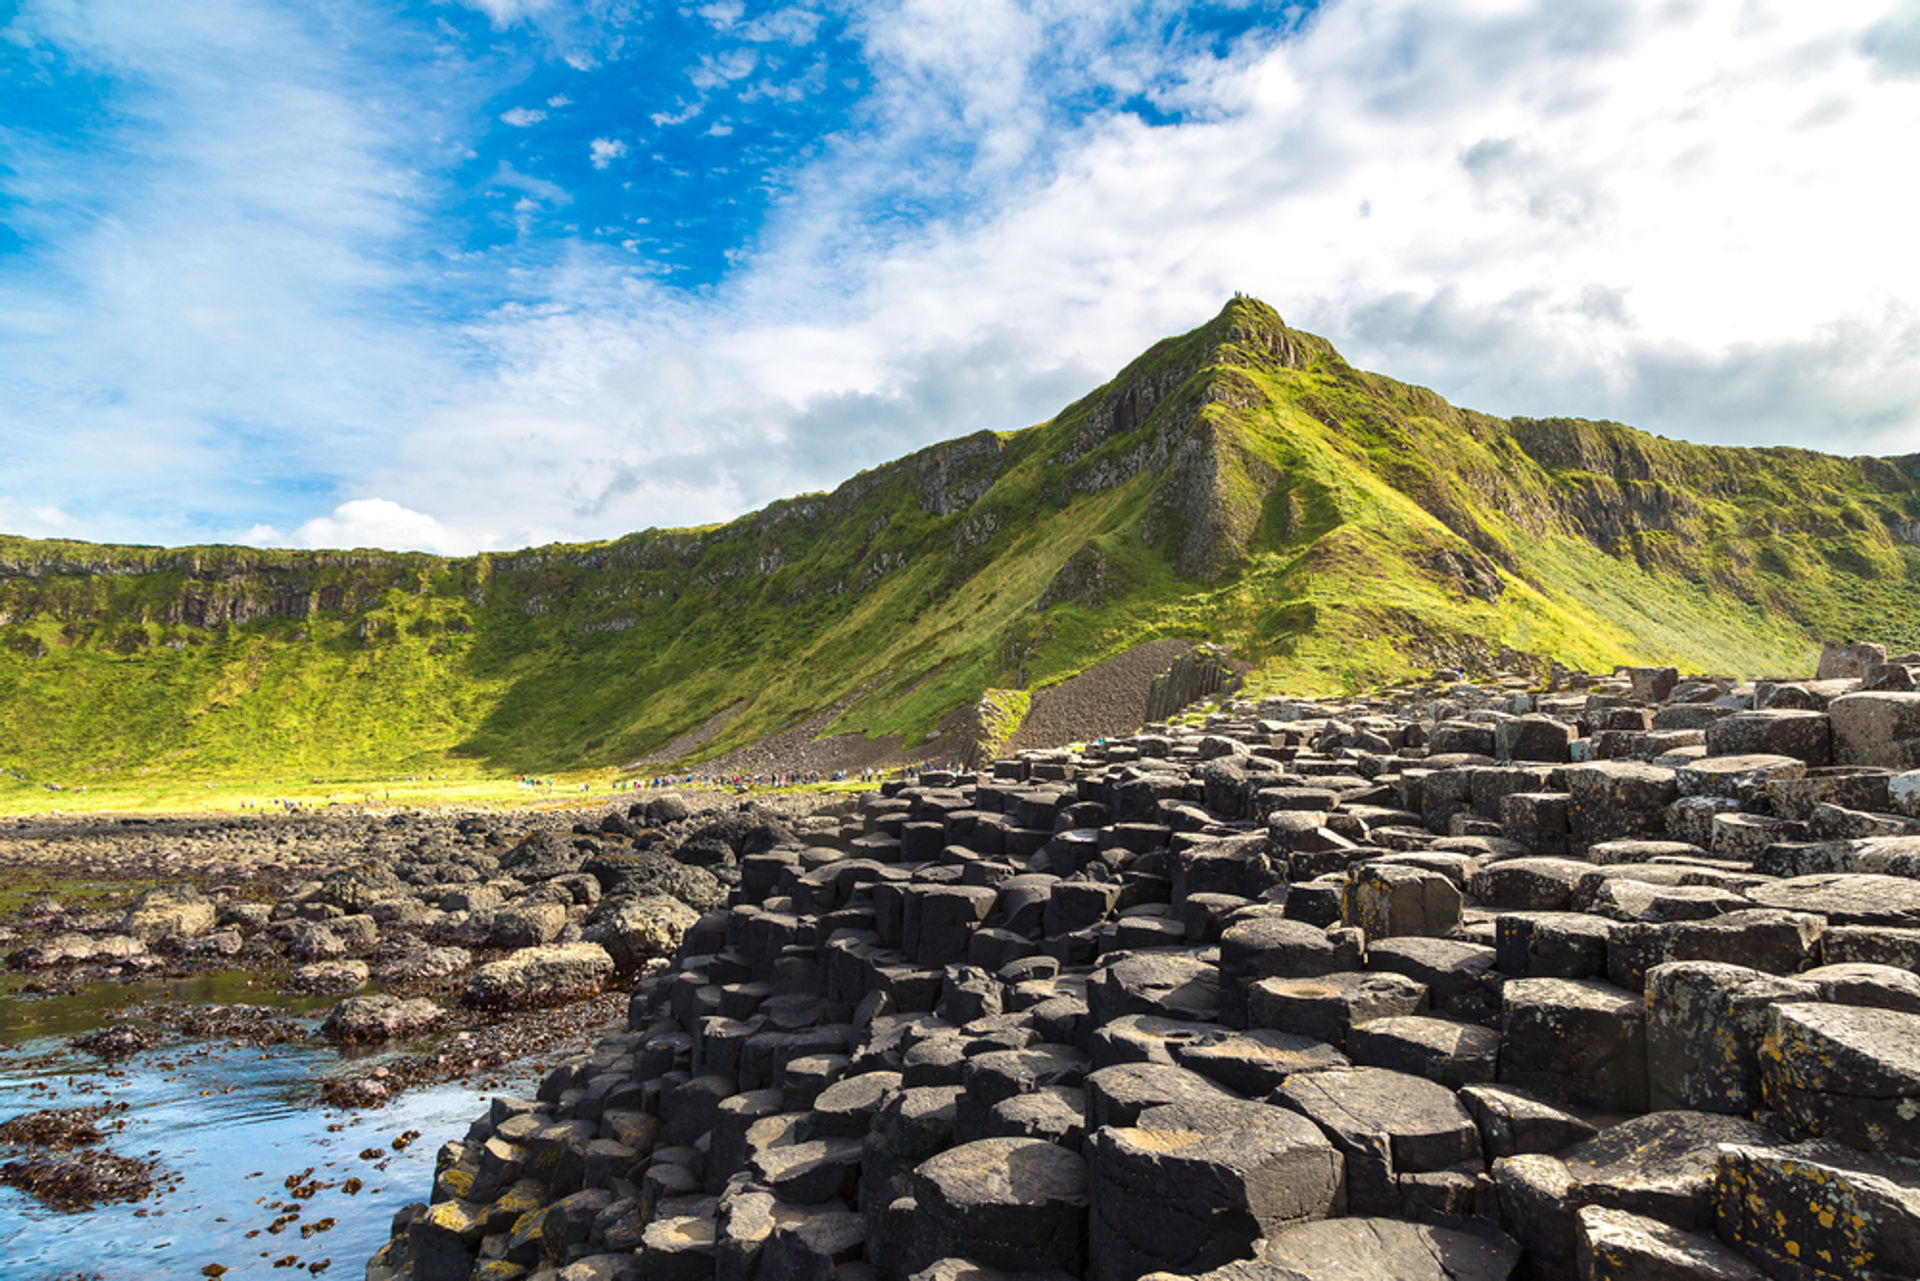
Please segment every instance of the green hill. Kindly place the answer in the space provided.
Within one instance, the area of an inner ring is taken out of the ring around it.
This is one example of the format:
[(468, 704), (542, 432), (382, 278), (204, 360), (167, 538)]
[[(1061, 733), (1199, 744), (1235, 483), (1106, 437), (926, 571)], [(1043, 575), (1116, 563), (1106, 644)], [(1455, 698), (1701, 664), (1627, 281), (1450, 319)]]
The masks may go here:
[(1876, 639), (1920, 649), (1920, 459), (1842, 459), (1802, 450), (1707, 447), (1665, 440), (1614, 423), (1498, 418), (1452, 407), (1432, 392), (1351, 368), (1326, 341), (1287, 327), (1264, 303), (1237, 298), (1206, 326), (1160, 343), (1051, 421), (1021, 431), (968, 435), (722, 525), (457, 559), (379, 552), (272, 552), (230, 547), (166, 549), (0, 538), (0, 766), (73, 777), (228, 777), (250, 772), (537, 771), (630, 763), (697, 729), (707, 757), (832, 711), (831, 730), (919, 741), (991, 690), (1037, 690), (1152, 638), (1213, 639), (1254, 665), (1252, 686), (1310, 692), (1360, 688), (1442, 665), (1656, 662), (1747, 674), (1809, 671), (1822, 637)]

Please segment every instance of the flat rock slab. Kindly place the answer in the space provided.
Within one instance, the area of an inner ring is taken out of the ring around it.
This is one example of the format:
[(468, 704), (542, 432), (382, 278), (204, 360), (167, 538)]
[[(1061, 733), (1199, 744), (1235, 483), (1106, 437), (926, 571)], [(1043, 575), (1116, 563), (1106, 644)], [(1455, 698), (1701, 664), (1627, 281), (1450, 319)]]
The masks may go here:
[(1016, 1271), (1059, 1269), (1079, 1273), (1088, 1201), (1087, 1164), (1078, 1156), (1042, 1139), (994, 1138), (956, 1146), (922, 1163), (913, 1173), (912, 1186), (920, 1217), (918, 1249), (925, 1260), (962, 1256), (992, 1267)]
[(985, 1267), (965, 1258), (947, 1258), (938, 1260), (912, 1275), (907, 1281), (1075, 1281), (1069, 1274), (1057, 1271), (1016, 1273)]
[(1910, 1167), (1898, 1168), (1830, 1141), (1816, 1141), (1777, 1149), (1728, 1145), (1718, 1153), (1714, 1199), (1717, 1235), (1761, 1266), (1769, 1276), (1820, 1279), (1828, 1277), (1913, 1277), (1920, 1254), (1920, 1199)]
[(1304, 1036), (1266, 1029), (1253, 1029), (1243, 1032), (1217, 1031), (1214, 1035), (1176, 1048), (1175, 1063), (1248, 1098), (1264, 1097), (1293, 1075), (1349, 1065), (1349, 1059), (1329, 1044)]
[(772, 1146), (756, 1152), (749, 1158), (748, 1167), (758, 1181), (786, 1201), (802, 1205), (816, 1205), (851, 1192), (857, 1177), (862, 1154), (862, 1140), (847, 1138), (831, 1138)]
[(1091, 1180), (1090, 1252), (1094, 1275), (1105, 1281), (1130, 1281), (1156, 1269), (1190, 1273), (1216, 1267), (1250, 1253), (1255, 1239), (1301, 1221), (1324, 1217), (1335, 1209), (1342, 1186), (1342, 1159), (1316, 1125), (1296, 1112), (1264, 1104), (1224, 1099), (1151, 1108), (1131, 1127), (1107, 1127), (1091, 1135), (1088, 1145)]
[(1132, 1126), (1147, 1109), (1169, 1104), (1229, 1099), (1235, 1097), (1216, 1083), (1196, 1073), (1174, 1065), (1151, 1063), (1130, 1063), (1100, 1069), (1084, 1077), (1088, 1130), (1110, 1125)]
[(1086, 1108), (1085, 1091), (1073, 1086), (1045, 1086), (1031, 1093), (1014, 1096), (993, 1105), (983, 1123), (984, 1137), (1014, 1137), (1042, 1139), (1075, 1151), (1080, 1150), (1088, 1133), (1085, 1122)]
[(1598, 981), (1537, 978), (1512, 981), (1505, 985), (1499, 1082), (1541, 1093), (1551, 1099), (1624, 1112), (1643, 1111), (1647, 1098), (1645, 1025), (1642, 1001), (1635, 995)]
[(1363, 1067), (1311, 1073), (1287, 1081), (1275, 1100), (1314, 1121), (1346, 1159), (1348, 1209), (1358, 1213), (1397, 1213), (1400, 1208), (1398, 1180), (1401, 1175), (1438, 1171), (1466, 1162), (1480, 1163), (1481, 1151), (1478, 1129), (1450, 1089), (1426, 1079), (1384, 1069)]
[(1470, 1085), (1460, 1090), (1458, 1097), (1480, 1128), (1484, 1152), (1491, 1159), (1519, 1154), (1551, 1154), (1590, 1138), (1597, 1134), (1597, 1127), (1582, 1116), (1516, 1090), (1495, 1085)]
[(1426, 986), (1398, 974), (1349, 972), (1302, 979), (1268, 978), (1254, 984), (1248, 994), (1248, 1018), (1251, 1026), (1292, 1033), (1323, 1041), (1344, 1052), (1349, 1027), (1379, 1018), (1418, 1013), (1427, 1004)]
[(1567, 910), (1583, 877), (1593, 870), (1592, 865), (1580, 860), (1553, 858), (1519, 858), (1506, 860), (1480, 868), (1468, 881), (1468, 893), (1479, 905), (1502, 910), (1550, 912)]
[(1761, 906), (1822, 915), (1834, 925), (1876, 925), (1902, 927), (1920, 926), (1920, 879), (1867, 873), (1830, 873), (1795, 877), (1753, 887), (1747, 896)]
[(1176, 954), (1133, 953), (1111, 963), (1088, 984), (1087, 999), (1090, 1012), (1097, 1025), (1126, 1014), (1144, 1014), (1180, 1020), (1211, 1020), (1219, 1011), (1220, 972), (1215, 965), (1192, 956)]
[(1867, 1007), (1793, 1002), (1773, 1005), (1760, 1053), (1762, 1094), (1768, 1104), (1800, 1133), (1837, 1138), (1865, 1150), (1920, 1159), (1920, 1015)]
[(970, 1095), (984, 1107), (990, 1108), (1001, 1101), (1048, 1086), (1081, 1084), (1092, 1065), (1089, 1057), (1071, 1046), (1041, 1043), (1022, 1049), (992, 1051), (969, 1057), (962, 1068), (963, 1082)]
[(1287, 1281), (1360, 1281), (1510, 1281), (1518, 1272), (1521, 1248), (1505, 1235), (1493, 1230), (1464, 1230), (1410, 1223), (1394, 1219), (1353, 1217), (1327, 1220), (1294, 1227), (1269, 1238), (1259, 1251), (1258, 1261)]
[(1744, 1118), (1683, 1111), (1653, 1112), (1616, 1125), (1560, 1154), (1572, 1182), (1570, 1198), (1577, 1205), (1595, 1204), (1648, 1217), (1684, 1230), (1713, 1229), (1712, 1192), (1720, 1143), (1764, 1147), (1785, 1142), (1777, 1133)]
[(1578, 1214), (1575, 1261), (1581, 1277), (1591, 1281), (1641, 1281), (1645, 1278), (1670, 1278), (1676, 1281), (1764, 1281), (1765, 1274), (1712, 1236), (1683, 1231), (1654, 1220), (1599, 1206), (1586, 1206)]
[(1355, 1063), (1424, 1077), (1454, 1090), (1468, 1084), (1492, 1082), (1495, 1078), (1500, 1040), (1498, 1033), (1482, 1026), (1423, 1016), (1405, 1016), (1375, 1020), (1349, 1030), (1349, 1049)]

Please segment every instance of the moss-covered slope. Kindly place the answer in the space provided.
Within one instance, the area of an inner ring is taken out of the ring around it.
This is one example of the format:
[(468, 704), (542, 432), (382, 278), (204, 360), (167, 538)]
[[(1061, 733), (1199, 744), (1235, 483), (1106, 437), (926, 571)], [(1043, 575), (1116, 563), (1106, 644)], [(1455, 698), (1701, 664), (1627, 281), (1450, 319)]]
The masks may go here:
[(238, 776), (256, 772), (541, 771), (632, 762), (703, 726), (698, 755), (714, 755), (837, 707), (834, 731), (921, 738), (992, 690), (1036, 689), (1160, 636), (1224, 641), (1256, 665), (1252, 687), (1323, 691), (1378, 682), (1439, 664), (1474, 666), (1512, 655), (1593, 667), (1642, 660), (1737, 672), (1804, 670), (1824, 634), (1920, 646), (1920, 462), (1686, 445), (1606, 422), (1498, 419), (1452, 407), (1431, 392), (1351, 368), (1325, 341), (1289, 328), (1264, 303), (1237, 298), (1203, 328), (1156, 345), (1109, 383), (1036, 428), (957, 439), (723, 525), (455, 560), (415, 554), (135, 548), (0, 538), (0, 764), (37, 772)]

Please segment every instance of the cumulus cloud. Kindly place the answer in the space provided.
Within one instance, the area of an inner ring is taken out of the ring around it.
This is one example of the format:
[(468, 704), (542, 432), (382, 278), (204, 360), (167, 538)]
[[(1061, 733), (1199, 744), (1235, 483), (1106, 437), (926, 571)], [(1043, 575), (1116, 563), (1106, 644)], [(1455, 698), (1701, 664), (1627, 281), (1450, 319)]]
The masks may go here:
[[(1057, 124), (1022, 81), (1058, 47), (1037, 17), (993, 27), (971, 10), (919, 10), (867, 31), (873, 64), (892, 70), (877, 99), (929, 101), (807, 172), (760, 248), (715, 298), (690, 299), (585, 259), (571, 263), (541, 309), (504, 309), (472, 332), (497, 357), (497, 396), (443, 415), (414, 445), (481, 431), (513, 477), (540, 476), (557, 524), (600, 531), (715, 519), (967, 430), (1043, 419), (1159, 337), (1205, 320), (1237, 288), (1268, 298), (1295, 323), (1333, 337), (1351, 359), (1493, 412), (1615, 417), (1664, 434), (1731, 443), (1799, 443), (1851, 452), (1907, 452), (1920, 438), (1920, 261), (1900, 253), (1901, 173), (1883, 162), (1920, 123), (1913, 86), (1864, 74), (1869, 53), (1830, 12), (1783, 6), (1457, 6), (1443, 23), (1411, 0), (1351, 0), (1329, 7), (1294, 39), (1190, 56), (1154, 90), (1179, 123), (1154, 125), (1126, 111), (1097, 116), (1046, 142)], [(997, 149), (961, 160), (993, 198), (960, 220), (902, 227), (869, 216), (917, 177), (893, 159), (992, 134)], [(463, 470), (459, 504), (482, 504), (494, 482)], [(1839, 94), (1851, 104), (1841, 115), (1815, 110)]]
[[(8, 341), (8, 426), (31, 400), (108, 470), (55, 488), (65, 511), (86, 482), (122, 506), (150, 476), (236, 503), (235, 476), (325, 475), (324, 493), (371, 495), (299, 526), (294, 539), (467, 550), (719, 519), (958, 433), (1043, 420), (1163, 335), (1203, 322), (1236, 289), (1258, 294), (1355, 361), (1490, 412), (1611, 417), (1675, 437), (1897, 454), (1920, 449), (1920, 256), (1911, 253), (1904, 155), (1920, 128), (1912, 3), (1762, 0), (1333, 0), (1304, 21), (1221, 40), (1188, 35), (1173, 1), (924, 3), (854, 10), (864, 95), (825, 144), (766, 177), (775, 197), (716, 283), (677, 290), (665, 265), (572, 239), (546, 257), (419, 254), (409, 228), (428, 195), (336, 69), (280, 98), (268, 83), (260, 135), (232, 136), (240, 94), (204, 102), (182, 81), (194, 162), (141, 170), (140, 198), (88, 226), (60, 279), (85, 281), (92, 296), (0, 290), (0, 342), (57, 320), (75, 333), (106, 297), (115, 320), (61, 368)], [(718, 34), (687, 71), (700, 94), (743, 95), (775, 60), (742, 7), (722, 2), (698, 14)], [(421, 327), (419, 298), (391, 296), (409, 250), (424, 295), (453, 275), (501, 270), (491, 304)], [(521, 231), (575, 196), (518, 153), (489, 183), (523, 203)], [(656, 129), (691, 120), (707, 106), (670, 67)], [(494, 0), (479, 5), (496, 24), (559, 20), (558, 10)], [(262, 140), (276, 127), (298, 137), (317, 111), (319, 146), (284, 156)], [(614, 121), (584, 156), (598, 170), (624, 155)], [(468, 96), (482, 125), (502, 89)], [(224, 435), (222, 422), (277, 425)], [(785, 18), (795, 44), (816, 29)]]
[(505, 123), (516, 128), (526, 128), (544, 121), (548, 114), (542, 110), (523, 107), (515, 107), (501, 114), (500, 119)]
[(353, 548), (366, 547), (400, 551), (412, 550), (451, 554), (474, 550), (472, 535), (451, 530), (436, 518), (386, 498), (355, 499), (338, 505), (330, 515), (311, 519), (294, 530), (296, 544), (310, 548)]
[(91, 532), (85, 522), (69, 514), (57, 506), (45, 504), (32, 505), (15, 502), (0, 496), (0, 530), (21, 536), (41, 538), (87, 538)]

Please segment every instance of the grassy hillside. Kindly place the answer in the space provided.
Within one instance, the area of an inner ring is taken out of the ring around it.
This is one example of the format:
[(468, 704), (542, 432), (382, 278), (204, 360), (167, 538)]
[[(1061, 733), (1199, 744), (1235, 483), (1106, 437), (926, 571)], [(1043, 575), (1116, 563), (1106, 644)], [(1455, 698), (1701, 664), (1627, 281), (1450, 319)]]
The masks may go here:
[(1221, 640), (1256, 665), (1253, 687), (1321, 692), (1370, 685), (1442, 664), (1656, 661), (1741, 673), (1805, 671), (1823, 635), (1920, 645), (1920, 464), (1672, 443), (1610, 422), (1493, 419), (1348, 365), (1322, 340), (1288, 328), (1262, 303), (1238, 298), (1205, 327), (1156, 345), (1109, 383), (1036, 428), (958, 439), (723, 525), (457, 560), (410, 554), (131, 548), (0, 538), (0, 766), (64, 778), (237, 777), (257, 773), (523, 772), (630, 763), (706, 725), (698, 755), (718, 754), (836, 707), (833, 730), (920, 739), (990, 690), (1033, 691), (1155, 637)]

